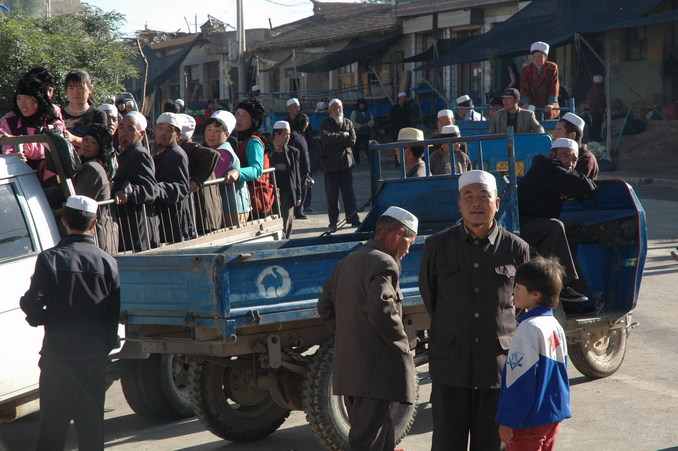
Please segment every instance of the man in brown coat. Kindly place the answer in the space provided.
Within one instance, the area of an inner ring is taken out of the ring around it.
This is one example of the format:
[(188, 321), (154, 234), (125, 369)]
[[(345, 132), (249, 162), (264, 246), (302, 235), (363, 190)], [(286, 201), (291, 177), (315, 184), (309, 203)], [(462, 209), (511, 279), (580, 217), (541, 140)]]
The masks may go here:
[(408, 339), (402, 321), (402, 294), (399, 287), (400, 261), (408, 252), (416, 237), (418, 221), (414, 215), (398, 207), (390, 207), (378, 220), (374, 239), (369, 240), (359, 249), (349, 255), (337, 264), (330, 280), (324, 287), (318, 302), (318, 313), (336, 333), (333, 373), (333, 392), (344, 396), (350, 423), (349, 450), (393, 450), (395, 445), (395, 431), (390, 415), (391, 402), (415, 403), (415, 370)]
[(512, 294), (516, 267), (529, 260), (528, 246), (525, 241), (500, 227), (494, 219), (499, 206), (495, 176), (484, 171), (472, 170), (459, 176), (459, 208), (464, 222), (429, 237), (426, 241), (420, 265), (419, 284), (420, 292), (431, 319), (429, 346), (429, 370), (432, 381), (432, 409), (433, 427), (432, 450), (466, 451), (470, 439), (470, 450), (499, 450), (501, 446), (497, 425), (494, 420), (499, 400), (500, 380), (511, 338), (516, 328), (514, 303)]

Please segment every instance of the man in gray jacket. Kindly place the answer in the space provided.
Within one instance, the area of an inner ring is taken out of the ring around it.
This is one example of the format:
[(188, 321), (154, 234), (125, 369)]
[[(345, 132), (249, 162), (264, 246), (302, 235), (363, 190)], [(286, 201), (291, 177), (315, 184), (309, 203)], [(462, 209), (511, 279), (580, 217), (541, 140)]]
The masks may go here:
[(333, 373), (333, 393), (344, 396), (350, 423), (349, 450), (393, 450), (395, 445), (395, 432), (390, 413), (392, 402), (415, 403), (415, 370), (408, 339), (402, 321), (402, 293), (399, 285), (400, 261), (408, 252), (416, 237), (418, 219), (406, 210), (390, 206), (377, 222), (375, 236), (337, 264), (318, 301), (318, 313), (330, 328), (336, 331)]
[(352, 122), (343, 116), (343, 105), (340, 99), (332, 99), (329, 103), (329, 117), (324, 119), (320, 124), (320, 136), (323, 147), (321, 154), (320, 167), (324, 174), (326, 197), (328, 206), (329, 228), (336, 229), (339, 216), (339, 191), (341, 191), (347, 222), (354, 226), (360, 225), (360, 220), (357, 213), (356, 198), (354, 192), (352, 178), (352, 169), (355, 165), (352, 147), (356, 144), (356, 133)]
[(502, 133), (506, 133), (507, 126), (514, 126), (514, 133), (521, 133), (544, 134), (544, 129), (535, 118), (535, 114), (531, 110), (521, 109), (518, 105), (520, 98), (520, 94), (518, 90), (514, 88), (508, 88), (502, 95), (502, 102), (504, 109), (496, 111), (491, 122), (489, 132), (491, 134)]

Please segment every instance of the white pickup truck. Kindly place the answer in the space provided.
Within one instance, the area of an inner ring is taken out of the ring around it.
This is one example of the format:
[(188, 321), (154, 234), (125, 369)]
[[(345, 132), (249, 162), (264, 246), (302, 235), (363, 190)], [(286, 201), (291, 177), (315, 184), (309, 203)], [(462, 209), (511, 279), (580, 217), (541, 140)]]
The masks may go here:
[[(39, 410), (38, 388), (39, 374), (38, 360), (44, 332), (42, 327), (35, 328), (28, 325), (18, 301), (28, 288), (37, 256), (40, 252), (57, 244), (61, 237), (52, 211), (34, 171), (15, 156), (0, 155), (0, 286), (2, 290), (0, 297), (0, 413), (0, 422), (11, 421)], [(168, 355), (155, 355), (141, 352), (130, 344), (124, 344), (121, 349), (115, 350), (110, 357), (109, 375), (111, 381), (120, 378), (125, 395), (131, 407), (139, 414), (159, 418), (180, 418), (194, 415), (185, 389), (187, 365)], [(282, 238), (282, 222), (279, 215), (273, 215), (232, 227), (184, 242), (170, 245), (174, 247), (194, 247), (257, 240), (273, 240)], [(3, 138), (2, 144), (15, 144), (28, 141), (53, 143), (48, 137)], [(124, 337), (124, 327), (120, 326), (119, 335)], [(65, 184), (67, 193), (71, 184)]]

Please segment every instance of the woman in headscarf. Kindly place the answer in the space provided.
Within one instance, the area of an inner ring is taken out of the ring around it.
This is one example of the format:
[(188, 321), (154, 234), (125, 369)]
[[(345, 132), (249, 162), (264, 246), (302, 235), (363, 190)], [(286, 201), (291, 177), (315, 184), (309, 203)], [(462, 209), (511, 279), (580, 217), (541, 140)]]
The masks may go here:
[[(0, 137), (22, 136), (40, 134), (48, 129), (55, 128), (65, 131), (64, 123), (56, 117), (54, 109), (49, 99), (45, 84), (36, 77), (23, 77), (17, 84), (12, 110), (0, 119)], [(25, 143), (23, 147), (23, 153), (17, 154), (14, 146), (3, 146), (3, 154), (15, 154), (35, 170), (41, 183), (44, 187), (57, 185), (56, 175), (46, 169), (46, 149), (41, 143)]]
[[(85, 195), (97, 201), (111, 200), (111, 188), (110, 181), (113, 176), (113, 168), (112, 161), (114, 157), (111, 134), (106, 127), (100, 124), (92, 124), (86, 131), (81, 141), (81, 146), (78, 152), (82, 164), (73, 178), (75, 192), (80, 195)], [(99, 206), (97, 213), (96, 237), (98, 246), (108, 254), (117, 254), (119, 241), (118, 226), (111, 213), (110, 205)]]
[[(520, 102), (523, 108), (528, 108), (532, 105), (537, 108), (543, 108), (543, 120), (555, 119), (560, 114), (556, 109), (554, 112), (553, 108), (558, 108), (558, 99), (560, 87), (559, 81), (558, 66), (554, 63), (547, 60), (550, 46), (547, 43), (538, 41), (532, 44), (530, 49), (531, 55), (531, 63), (523, 67), (520, 79), (521, 86), (520, 91), (522, 97)], [(537, 119), (540, 119), (540, 115), (536, 113)]]
[(64, 85), (69, 103), (62, 111), (63, 118), (67, 129), (66, 137), (74, 147), (79, 148), (81, 144), (82, 138), (89, 126), (95, 123), (103, 125), (107, 125), (107, 119), (105, 113), (95, 108), (92, 96), (93, 86), (90, 75), (86, 71), (79, 69), (74, 69), (67, 74), (64, 81)]
[(265, 152), (266, 148), (264, 142), (259, 132), (263, 120), (264, 108), (258, 100), (250, 98), (240, 102), (236, 107), (235, 115), (238, 144), (236, 154), (240, 161), (240, 168), (229, 170), (226, 176), (226, 183), (239, 181), (247, 183), (252, 201), (252, 220), (265, 216), (270, 213), (275, 197), (274, 187), (269, 178), (269, 174), (263, 174), (263, 170), (270, 167), (269, 155)]
[[(226, 174), (230, 171), (238, 171), (241, 167), (240, 160), (228, 142), (229, 135), (234, 130), (236, 119), (232, 113), (222, 110), (216, 110), (205, 124), (205, 140), (208, 146), (218, 152), (220, 157), (214, 170), (214, 177), (227, 179)], [(243, 180), (238, 180), (231, 182), (225, 180), (224, 184), (220, 186), (220, 192), (225, 226), (239, 225), (247, 221), (251, 209), (249, 192)]]

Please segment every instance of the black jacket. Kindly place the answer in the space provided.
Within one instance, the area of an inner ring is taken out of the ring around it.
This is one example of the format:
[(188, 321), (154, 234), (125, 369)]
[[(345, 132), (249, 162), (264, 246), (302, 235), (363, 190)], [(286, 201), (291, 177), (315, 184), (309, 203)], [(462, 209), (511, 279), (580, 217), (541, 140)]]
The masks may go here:
[(552, 159), (547, 156), (537, 155), (533, 160), (532, 165), (526, 174), (518, 183), (519, 213), (524, 219), (535, 218), (559, 218), (563, 203), (564, 197), (574, 198), (580, 200), (592, 197), (598, 189), (594, 181), (575, 171), (569, 171), (556, 159)]
[(116, 260), (96, 246), (91, 235), (72, 235), (66, 237), (58, 245), (39, 254), (30, 287), (20, 301), (21, 308), (26, 314), (26, 320), (32, 326), (44, 325), (45, 333), (41, 355), (70, 360), (105, 358), (116, 345), (120, 305), (120, 282)]
[(293, 205), (296, 201), (301, 199), (302, 189), (302, 184), (300, 172), (300, 153), (298, 149), (289, 145), (285, 145), (281, 151), (272, 151), (270, 154), (271, 166), (275, 168), (276, 180), (281, 197), (290, 195)]
[(159, 218), (160, 238), (161, 242), (173, 243), (188, 240), (194, 235), (194, 230), (190, 212), (189, 183), (189, 174), (188, 159), (184, 150), (175, 143), (154, 156), (155, 174), (158, 185), (158, 196), (155, 202), (157, 214)]

